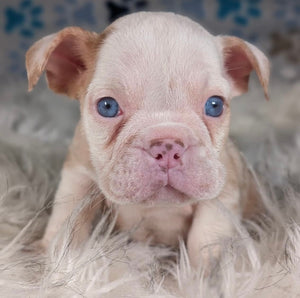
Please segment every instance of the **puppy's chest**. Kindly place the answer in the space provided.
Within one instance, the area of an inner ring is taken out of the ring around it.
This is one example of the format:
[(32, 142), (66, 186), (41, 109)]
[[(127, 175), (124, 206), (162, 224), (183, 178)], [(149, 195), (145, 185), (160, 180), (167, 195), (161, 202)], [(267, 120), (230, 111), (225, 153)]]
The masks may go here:
[(118, 214), (117, 221), (117, 226), (120, 231), (132, 231), (132, 238), (139, 241), (143, 241), (150, 240), (151, 243), (156, 244), (162, 244), (176, 246), (179, 238), (183, 238), (185, 240), (192, 221), (195, 205), (175, 206), (146, 207), (138, 205), (127, 205), (123, 206), (115, 206), (115, 210)]

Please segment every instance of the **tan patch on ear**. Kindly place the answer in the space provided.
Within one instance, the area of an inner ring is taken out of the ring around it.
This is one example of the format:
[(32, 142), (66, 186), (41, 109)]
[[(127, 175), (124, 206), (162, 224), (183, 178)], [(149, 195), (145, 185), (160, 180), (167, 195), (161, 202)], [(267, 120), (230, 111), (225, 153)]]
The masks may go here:
[[(82, 55), (86, 64), (86, 66), (85, 75), (81, 77), (79, 84), (79, 87), (78, 94), (77, 98), (81, 98), (85, 96), (86, 90), (88, 86), (91, 81), (95, 71), (97, 57), (102, 44), (104, 43), (107, 38), (113, 31), (114, 30), (112, 26), (108, 26), (101, 34), (92, 33), (95, 34), (96, 39), (92, 39), (92, 38), (87, 42), (87, 46), (86, 47), (82, 49)], [(76, 88), (77, 87), (74, 85), (71, 86)]]
[(101, 34), (87, 31), (77, 27), (68, 27), (55, 34), (50, 35), (43, 38), (37, 42), (30, 48), (26, 54), (26, 64), (29, 86), (29, 91), (31, 91), (37, 82), (42, 73), (46, 70), (47, 79), (49, 87), (55, 92), (65, 94), (73, 98), (81, 98), (94, 72), (98, 52), (101, 45), (112, 30), (111, 26)]
[[(40, 76), (42, 73), (49, 58), (49, 54), (52, 52), (56, 45), (55, 38), (55, 34), (53, 34), (43, 38), (37, 42), (32, 46), (30, 48), (26, 53), (26, 57), (25, 62), (27, 71), (28, 83), (28, 91), (31, 91), (38, 81)], [(46, 47), (50, 43), (54, 45), (51, 47)]]
[(248, 83), (250, 74), (252, 70), (256, 70), (255, 71), (264, 90), (264, 94), (267, 100), (269, 100), (268, 89), (270, 71), (270, 67), (269, 62), (266, 56), (258, 49), (254, 46), (249, 43), (245, 42), (237, 37), (226, 36), (221, 38), (221, 42), (223, 46), (223, 50), (225, 65), (227, 72), (232, 78), (234, 82), (236, 87), (240, 93), (246, 92), (248, 88)]

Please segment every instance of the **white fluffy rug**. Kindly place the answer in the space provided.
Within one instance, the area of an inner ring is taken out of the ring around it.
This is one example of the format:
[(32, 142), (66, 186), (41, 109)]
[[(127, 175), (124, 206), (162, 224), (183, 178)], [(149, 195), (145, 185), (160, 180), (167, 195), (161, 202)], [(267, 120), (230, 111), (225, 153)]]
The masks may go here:
[(60, 236), (64, 244), (62, 249), (53, 248), (47, 257), (31, 251), (29, 243), (40, 237), (48, 219), (51, 203), (59, 177), (60, 168), (78, 116), (78, 104), (54, 95), (42, 84), (31, 94), (27, 94), (24, 82), (7, 82), (3, 77), (0, 95), (0, 285), (0, 297), (194, 297), (231, 297), (300, 297), (300, 119), (299, 82), (283, 83), (281, 79), (274, 77), (271, 86), (271, 102), (265, 102), (257, 82), (253, 81), (248, 94), (232, 102), (232, 136), (253, 166), (259, 173), (260, 181), (266, 186), (265, 202), (268, 213), (259, 226), (250, 222), (236, 226), (237, 236), (223, 244), (223, 257), (210, 276), (204, 277), (201, 271), (193, 272), (189, 266), (184, 246), (177, 252), (161, 247), (151, 247), (146, 244), (128, 241), (128, 234), (112, 234), (113, 218), (108, 214), (101, 215), (91, 238), (81, 249), (74, 251), (68, 249), (72, 219), (61, 230)]

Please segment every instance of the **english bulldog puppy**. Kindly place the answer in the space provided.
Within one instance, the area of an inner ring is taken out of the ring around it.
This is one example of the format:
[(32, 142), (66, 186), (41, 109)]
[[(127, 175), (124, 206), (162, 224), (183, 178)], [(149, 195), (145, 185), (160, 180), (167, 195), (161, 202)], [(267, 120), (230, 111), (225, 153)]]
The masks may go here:
[[(250, 72), (255, 70), (267, 99), (268, 95), (269, 66), (268, 59), (258, 48), (236, 37), (226, 36), (213, 36), (198, 24), (186, 17), (171, 13), (138, 12), (118, 19), (100, 34), (84, 30), (78, 27), (69, 27), (36, 42), (27, 52), (26, 63), (30, 91), (34, 87), (42, 73), (46, 73), (48, 85), (53, 91), (79, 100), (81, 116), (61, 174), (61, 179), (56, 195), (51, 216), (41, 243), (46, 249), (71, 213), (93, 188), (99, 189), (99, 197), (78, 215), (78, 222), (73, 241), (79, 244), (85, 241), (89, 235), (95, 214), (104, 204), (111, 207), (117, 216), (116, 228), (121, 231), (133, 229), (132, 238), (141, 241), (149, 240), (153, 243), (176, 246), (180, 238), (185, 240), (191, 263), (195, 266), (208, 256), (201, 252), (204, 247), (234, 235), (234, 226), (230, 214), (240, 219), (254, 215), (259, 209), (259, 196), (253, 179), (238, 150), (228, 138), (231, 99), (247, 91)], [(213, 255), (217, 256), (219, 251), (214, 251)]]

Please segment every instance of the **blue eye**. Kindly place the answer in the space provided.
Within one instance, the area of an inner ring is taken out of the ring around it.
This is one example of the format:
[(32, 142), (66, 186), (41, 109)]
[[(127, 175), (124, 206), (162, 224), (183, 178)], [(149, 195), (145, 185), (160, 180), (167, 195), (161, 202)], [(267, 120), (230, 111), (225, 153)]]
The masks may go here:
[(223, 110), (224, 103), (222, 98), (218, 96), (213, 96), (209, 98), (208, 99), (205, 104), (205, 114), (212, 117), (218, 117), (222, 114)]
[(117, 101), (111, 97), (104, 97), (100, 99), (97, 105), (97, 109), (99, 114), (104, 117), (113, 117), (117, 116), (120, 110)]

